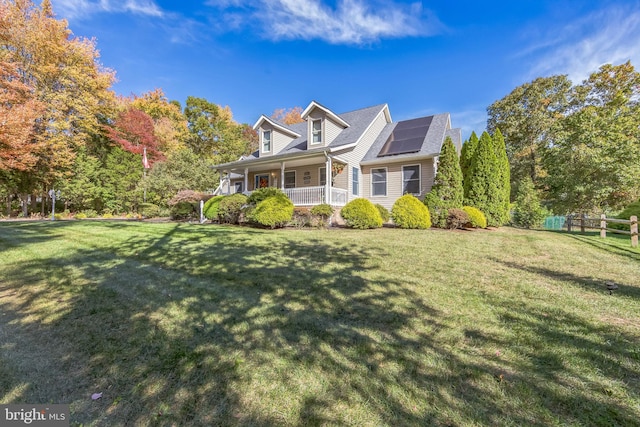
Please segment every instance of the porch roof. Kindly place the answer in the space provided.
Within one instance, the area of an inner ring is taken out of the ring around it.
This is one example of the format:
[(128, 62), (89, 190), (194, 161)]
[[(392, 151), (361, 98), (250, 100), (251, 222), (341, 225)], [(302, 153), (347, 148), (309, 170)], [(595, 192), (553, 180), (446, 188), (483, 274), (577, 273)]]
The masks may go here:
[(278, 168), (281, 162), (294, 162), (304, 164), (308, 161), (318, 160), (325, 161), (327, 155), (330, 151), (330, 147), (320, 147), (315, 149), (309, 150), (302, 152), (278, 154), (262, 158), (256, 158), (252, 157), (245, 159), (212, 166), (213, 169), (222, 170), (243, 170), (247, 168), (251, 170), (261, 169)]

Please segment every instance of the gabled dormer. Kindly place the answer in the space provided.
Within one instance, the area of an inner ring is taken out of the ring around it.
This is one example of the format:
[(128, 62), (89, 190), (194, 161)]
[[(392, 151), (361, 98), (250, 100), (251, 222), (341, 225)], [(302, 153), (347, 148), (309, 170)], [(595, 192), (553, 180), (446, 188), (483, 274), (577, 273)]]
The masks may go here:
[(262, 115), (252, 128), (258, 133), (259, 141), (259, 157), (264, 157), (277, 154), (295, 139), (300, 137), (301, 135), (289, 128), (268, 117)]
[(345, 129), (350, 125), (338, 115), (315, 101), (312, 101), (306, 109), (301, 113), (301, 118), (307, 122), (307, 149), (313, 149), (327, 146)]

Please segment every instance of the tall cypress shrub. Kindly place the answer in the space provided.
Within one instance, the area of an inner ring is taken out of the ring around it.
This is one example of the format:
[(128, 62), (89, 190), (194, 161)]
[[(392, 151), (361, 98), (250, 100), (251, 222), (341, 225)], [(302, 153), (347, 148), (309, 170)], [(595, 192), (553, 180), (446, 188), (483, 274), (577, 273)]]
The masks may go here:
[[(475, 132), (472, 132), (470, 137), (463, 145), (461, 150), (459, 162), (460, 162), (460, 166), (463, 177), (463, 183), (469, 180), (467, 178), (472, 159), (479, 142), (478, 138)], [(464, 188), (465, 193), (464, 195), (466, 198), (466, 184)]]
[(485, 215), (489, 226), (497, 226), (501, 225), (501, 204), (502, 196), (500, 190), (498, 169), (497, 166), (497, 159), (492, 141), (490, 135), (484, 131), (474, 152), (465, 183), (465, 205), (476, 207), (482, 211)]
[(492, 140), (497, 160), (497, 168), (500, 192), (501, 196), (500, 205), (500, 223), (504, 224), (508, 222), (510, 218), (510, 195), (511, 191), (510, 184), (510, 166), (506, 151), (505, 139), (499, 129), (496, 130), (492, 138)]
[(438, 168), (431, 191), (425, 196), (424, 203), (428, 207), (432, 217), (433, 224), (438, 227), (444, 227), (445, 225), (448, 209), (455, 208), (461, 208), (463, 205), (463, 197), (462, 174), (456, 148), (449, 136), (444, 141), (439, 158)]

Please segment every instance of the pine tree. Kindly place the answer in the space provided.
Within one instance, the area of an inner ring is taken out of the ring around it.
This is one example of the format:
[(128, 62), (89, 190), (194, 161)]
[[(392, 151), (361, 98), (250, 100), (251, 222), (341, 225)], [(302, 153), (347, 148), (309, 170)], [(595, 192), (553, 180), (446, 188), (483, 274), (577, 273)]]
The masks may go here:
[(497, 166), (497, 159), (492, 141), (490, 136), (487, 132), (483, 132), (476, 148), (469, 168), (465, 185), (465, 204), (479, 209), (486, 215), (488, 226), (497, 226), (501, 225), (501, 203), (502, 195), (500, 190), (498, 169)]
[(446, 137), (440, 154), (437, 173), (431, 190), (425, 197), (424, 202), (430, 210), (433, 225), (437, 227), (445, 227), (447, 215), (449, 208), (462, 208), (463, 198), (462, 174), (456, 149), (450, 137)]
[(475, 132), (472, 132), (470, 138), (464, 143), (462, 147), (459, 161), (462, 174), (463, 177), (464, 193), (465, 198), (467, 194), (467, 187), (466, 185), (468, 173), (475, 150), (477, 148), (479, 141), (477, 136)]
[(497, 160), (498, 184), (500, 189), (501, 197), (500, 203), (501, 209), (500, 221), (503, 225), (509, 221), (510, 205), (510, 194), (511, 190), (510, 185), (510, 166), (506, 151), (505, 139), (499, 129), (496, 130), (492, 138), (492, 140)]

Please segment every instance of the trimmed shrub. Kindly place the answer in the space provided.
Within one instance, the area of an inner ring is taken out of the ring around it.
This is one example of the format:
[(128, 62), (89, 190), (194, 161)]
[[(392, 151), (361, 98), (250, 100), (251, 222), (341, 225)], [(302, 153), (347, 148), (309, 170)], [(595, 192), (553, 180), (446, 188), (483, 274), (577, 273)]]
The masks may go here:
[[(623, 211), (618, 214), (615, 218), (620, 219), (629, 220), (631, 216), (635, 216), (640, 218), (640, 200), (628, 205)], [(607, 223), (607, 227), (616, 229), (629, 231), (631, 225), (627, 224), (611, 223)]]
[(362, 229), (378, 228), (382, 226), (382, 218), (378, 210), (373, 203), (366, 199), (362, 198), (357, 198), (348, 203), (342, 208), (341, 213), (342, 218), (345, 220), (347, 226), (351, 228)]
[[(85, 218), (96, 218), (98, 217), (98, 213), (95, 210), (91, 209), (87, 209), (81, 212), (81, 213), (85, 215)], [(77, 215), (76, 216), (77, 218)]]
[[(86, 219), (87, 217), (86, 213), (80, 212), (76, 214), (75, 214), (74, 218), (77, 219)], [(55, 215), (54, 216), (55, 218)]]
[(462, 209), (456, 208), (452, 208), (448, 210), (447, 221), (447, 228), (451, 230), (456, 229), (463, 228), (469, 221), (469, 217), (467, 213)]
[(277, 196), (281, 195), (286, 197), (285, 193), (281, 189), (274, 187), (265, 187), (256, 190), (252, 192), (250, 196), (248, 197), (247, 204), (257, 206), (257, 204), (266, 199), (270, 197)]
[(383, 206), (380, 204), (374, 204), (381, 216), (383, 223), (385, 223), (389, 222), (390, 218), (390, 214), (388, 210)]
[(324, 203), (315, 206), (311, 208), (310, 212), (314, 217), (318, 218), (318, 225), (324, 227), (328, 226), (328, 221), (331, 217), (335, 209), (328, 204)]
[(167, 202), (171, 209), (171, 217), (174, 219), (180, 219), (195, 218), (199, 216), (199, 204), (201, 200), (206, 200), (211, 196), (208, 196), (203, 193), (191, 190), (181, 190), (170, 200)]
[(426, 229), (431, 227), (431, 222), (429, 210), (421, 201), (414, 196), (409, 194), (407, 194), (397, 199), (392, 208), (391, 215), (394, 223), (400, 228), (417, 229)]
[(247, 196), (241, 193), (237, 193), (225, 196), (220, 200), (218, 210), (219, 217), (221, 222), (236, 224), (239, 222), (242, 212), (243, 207), (247, 204)]
[(138, 210), (140, 214), (144, 217), (150, 218), (154, 217), (158, 217), (160, 212), (160, 209), (158, 205), (150, 203), (141, 203)]
[(474, 207), (468, 206), (463, 206), (463, 210), (467, 213), (469, 220), (468, 224), (466, 226), (477, 228), (487, 228), (487, 221), (485, 215), (478, 209)]
[(219, 214), (219, 206), (220, 202), (224, 197), (224, 195), (219, 195), (213, 197), (207, 201), (204, 205), (203, 210), (204, 216), (208, 219), (213, 221), (218, 220)]
[(294, 206), (287, 196), (283, 194), (269, 197), (259, 202), (251, 214), (250, 220), (255, 223), (272, 228), (282, 227), (288, 223), (293, 217)]

